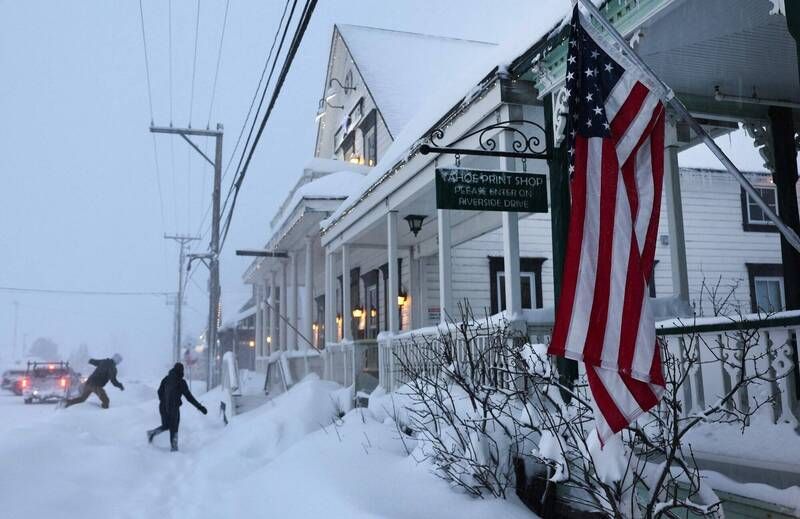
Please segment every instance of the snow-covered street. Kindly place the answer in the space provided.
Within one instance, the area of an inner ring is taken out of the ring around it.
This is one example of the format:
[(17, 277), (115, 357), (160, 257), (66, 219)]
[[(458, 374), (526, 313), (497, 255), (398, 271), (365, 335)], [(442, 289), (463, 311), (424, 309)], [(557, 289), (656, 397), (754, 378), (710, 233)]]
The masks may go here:
[(0, 398), (0, 458), (4, 470), (0, 494), (4, 517), (121, 517), (125, 518), (318, 517), (440, 517), (445, 518), (532, 517), (517, 501), (474, 500), (453, 490), (408, 455), (392, 424), (376, 421), (367, 409), (352, 411), (334, 425), (336, 409), (331, 393), (339, 388), (334, 383), (310, 379), (254, 411), (238, 416), (226, 428), (217, 414), (218, 399), (214, 390), (199, 398), (210, 409), (207, 417), (183, 405), (179, 453), (169, 453), (167, 433), (156, 438), (153, 445), (147, 445), (145, 430), (158, 424), (154, 386), (146, 383), (126, 382), (126, 392), (110, 391), (111, 408), (104, 412), (94, 400), (65, 410), (49, 405), (23, 405), (21, 398), (5, 393)]

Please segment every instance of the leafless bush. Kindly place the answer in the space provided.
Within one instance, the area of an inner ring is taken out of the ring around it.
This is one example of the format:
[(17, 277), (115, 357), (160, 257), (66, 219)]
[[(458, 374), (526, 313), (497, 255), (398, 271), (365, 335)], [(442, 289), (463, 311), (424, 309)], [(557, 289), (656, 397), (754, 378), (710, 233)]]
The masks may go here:
[(469, 305), (465, 303), (460, 305), (461, 321), (442, 325), (440, 334), (434, 337), (422, 336), (413, 338), (413, 347), (400, 349), (396, 357), (402, 372), (409, 381), (404, 391), (411, 404), (407, 406), (407, 424), (421, 443), (420, 455), (433, 462), (439, 475), (470, 494), (479, 497), (486, 495), (505, 497), (509, 486), (513, 484), (513, 456), (525, 442), (528, 433), (520, 428), (513, 418), (514, 412), (524, 400), (524, 389), (519, 389), (513, 365), (524, 342), (524, 335), (513, 332), (505, 322), (491, 324), (488, 318), (476, 319)]
[[(661, 340), (666, 389), (660, 404), (600, 448), (594, 428), (593, 407), (585, 377), (568, 386), (563, 383), (544, 345), (527, 345), (524, 335), (506, 322), (491, 322), (489, 318), (476, 319), (468, 305), (461, 305), (461, 322), (441, 326), (439, 336), (414, 336), (409, 347), (397, 349), (396, 357), (407, 383), (404, 387), (405, 409), (403, 427), (418, 440), (415, 453), (432, 462), (440, 476), (471, 495), (505, 497), (514, 483), (514, 457), (531, 458), (539, 463), (546, 475), (541, 503), (552, 502), (552, 494), (571, 507), (616, 518), (674, 518), (689, 512), (700, 516), (723, 517), (718, 497), (701, 476), (686, 434), (702, 423), (747, 425), (753, 415), (772, 403), (772, 396), (756, 389), (765, 381), (775, 381), (771, 353), (759, 344), (759, 326), (733, 318), (727, 332), (719, 332), (712, 342), (688, 325)], [(690, 380), (705, 364), (716, 363), (727, 373), (724, 390), (715, 402), (693, 402), (690, 410), (685, 405)]]
[[(593, 431), (592, 406), (587, 385), (583, 378), (570, 389), (561, 385), (550, 360), (542, 356), (536, 359), (540, 367), (531, 370), (530, 422), (538, 425), (541, 432), (537, 457), (552, 468), (550, 480), (565, 488), (564, 499), (575, 506), (617, 518), (641, 518), (682, 517), (689, 511), (697, 516), (722, 517), (719, 499), (701, 476), (687, 436), (692, 429), (703, 423), (735, 424), (743, 428), (758, 411), (772, 403), (772, 396), (746, 390), (775, 379), (770, 353), (759, 346), (759, 329), (732, 318), (732, 331), (719, 334), (712, 343), (688, 327), (682, 333), (662, 342), (662, 353), (666, 390), (659, 405), (626, 429), (601, 450), (597, 448), (597, 437)], [(684, 405), (688, 381), (703, 365), (718, 362), (729, 375), (729, 383), (716, 401), (686, 409)], [(568, 404), (560, 397), (565, 391), (572, 397)]]

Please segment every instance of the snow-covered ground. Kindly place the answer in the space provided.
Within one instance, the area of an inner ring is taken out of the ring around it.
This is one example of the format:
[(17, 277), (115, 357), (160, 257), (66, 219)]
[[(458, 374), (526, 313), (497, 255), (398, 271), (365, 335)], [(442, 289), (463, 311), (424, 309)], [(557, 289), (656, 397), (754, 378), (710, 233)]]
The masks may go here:
[(3, 517), (110, 517), (133, 518), (310, 517), (333, 518), (387, 517), (392, 518), (430, 517), (467, 519), (488, 517), (529, 518), (533, 516), (518, 501), (477, 500), (456, 492), (408, 455), (393, 425), (376, 420), (368, 410), (354, 410), (334, 424), (336, 384), (311, 378), (296, 385), (292, 390), (251, 412), (238, 416), (226, 428), (217, 415), (219, 395), (213, 390), (200, 398), (210, 410), (205, 417), (188, 405), (183, 405), (179, 453), (169, 453), (167, 432), (156, 438), (153, 446), (146, 443), (145, 430), (159, 424), (153, 384), (126, 381), (125, 393), (110, 387), (111, 409), (102, 410), (92, 396), (86, 404), (58, 411), (51, 405), (24, 406), (20, 398), (5, 394), (0, 397), (0, 466), (3, 472), (0, 487), (0, 507)]

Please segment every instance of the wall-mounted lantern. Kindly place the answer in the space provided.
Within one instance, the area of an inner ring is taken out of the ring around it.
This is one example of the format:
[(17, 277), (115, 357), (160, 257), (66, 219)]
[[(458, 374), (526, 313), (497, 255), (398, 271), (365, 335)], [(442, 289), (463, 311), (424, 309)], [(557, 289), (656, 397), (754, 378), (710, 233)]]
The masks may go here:
[(357, 307), (353, 308), (352, 313), (353, 318), (360, 319), (364, 314), (364, 309), (361, 307)]
[(398, 296), (397, 300), (398, 306), (402, 307), (406, 304), (408, 300), (408, 296), (406, 292), (401, 292)]
[(315, 122), (319, 122), (325, 114), (327, 108), (338, 109), (344, 109), (344, 105), (332, 105), (329, 100), (333, 98), (333, 96), (327, 96), (319, 100), (318, 106), (318, 110), (315, 118)]

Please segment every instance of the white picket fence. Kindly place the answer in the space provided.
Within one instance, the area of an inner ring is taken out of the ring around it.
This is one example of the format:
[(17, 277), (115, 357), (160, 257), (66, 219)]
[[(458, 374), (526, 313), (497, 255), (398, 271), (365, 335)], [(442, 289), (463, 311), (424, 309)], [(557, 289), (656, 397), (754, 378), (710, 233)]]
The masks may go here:
[[(686, 414), (699, 412), (704, 406), (716, 402), (731, 389), (731, 381), (736, 380), (739, 374), (721, 354), (734, 353), (742, 338), (741, 330), (750, 329), (759, 330), (750, 339), (755, 342), (748, 357), (753, 360), (745, 363), (747, 373), (763, 372), (768, 374), (738, 392), (737, 405), (744, 409), (753, 402), (753, 396), (762, 401), (767, 397), (773, 397), (774, 404), (761, 409), (759, 413), (774, 422), (797, 423), (798, 404), (794, 359), (800, 327), (800, 312), (784, 312), (767, 317), (755, 315), (695, 319), (697, 320), (658, 322), (657, 333), (665, 346), (680, 359), (686, 359), (688, 355), (699, 355), (700, 362), (695, 364), (684, 385), (683, 408)], [(408, 382), (407, 371), (434, 375), (438, 363), (432, 362), (433, 356), (441, 354), (433, 349), (442, 347), (442, 342), (434, 340), (440, 333), (447, 333), (447, 327), (431, 327), (394, 336), (382, 335), (378, 342), (379, 385), (389, 393)], [(455, 333), (455, 361), (463, 372), (469, 370), (468, 361), (470, 354), (474, 359), (483, 352), (491, 351), (488, 341), (497, 340), (495, 331), (482, 324), (468, 347)], [(487, 369), (480, 373), (482, 383), (501, 388), (509, 387), (514, 382), (501, 355), (489, 360)], [(528, 342), (548, 344), (552, 326), (540, 323), (527, 325)], [(407, 369), (403, 370), (399, 359), (403, 359)]]
[(353, 342), (343, 342), (328, 345), (323, 351), (324, 361), (324, 377), (325, 379), (334, 381), (345, 387), (353, 385), (355, 377), (355, 366), (354, 357), (355, 347)]

